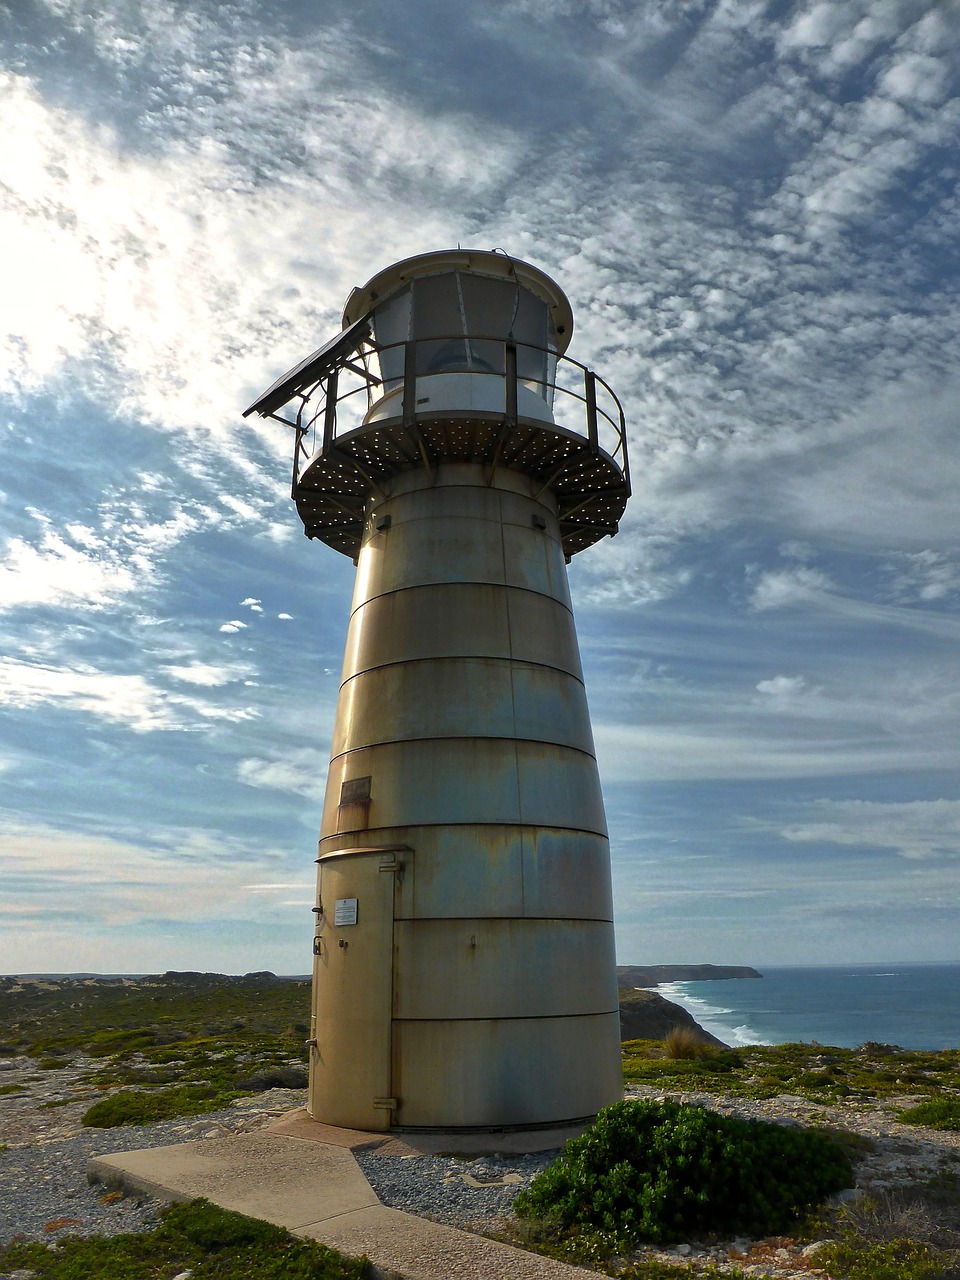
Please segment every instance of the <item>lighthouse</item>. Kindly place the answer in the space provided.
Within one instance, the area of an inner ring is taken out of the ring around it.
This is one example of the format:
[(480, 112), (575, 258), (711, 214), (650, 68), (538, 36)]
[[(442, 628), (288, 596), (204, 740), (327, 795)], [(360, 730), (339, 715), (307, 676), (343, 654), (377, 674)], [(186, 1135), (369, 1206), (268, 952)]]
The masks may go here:
[(293, 495), (306, 535), (353, 559), (357, 567), (319, 838), (308, 1110), (317, 1121), (364, 1130), (530, 1127), (583, 1120), (622, 1096), (609, 845), (566, 570), (570, 557), (616, 531), (630, 491), (624, 418), (618, 399), (599, 375), (565, 355), (574, 326), (570, 303), (549, 275), (504, 253), (458, 249), (419, 255), (383, 269), (347, 298), (341, 332), (276, 382), (246, 410), (284, 423), (293, 431)]

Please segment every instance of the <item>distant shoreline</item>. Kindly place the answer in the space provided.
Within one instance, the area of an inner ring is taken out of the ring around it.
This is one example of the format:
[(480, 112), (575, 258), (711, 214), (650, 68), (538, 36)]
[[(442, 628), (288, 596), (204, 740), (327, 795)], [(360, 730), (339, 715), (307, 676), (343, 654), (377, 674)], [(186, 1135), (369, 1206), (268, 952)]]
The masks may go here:
[(751, 967), (704, 964), (686, 965), (618, 966), (618, 986), (623, 987), (653, 987), (663, 984), (682, 982), (696, 982), (762, 978), (763, 974)]

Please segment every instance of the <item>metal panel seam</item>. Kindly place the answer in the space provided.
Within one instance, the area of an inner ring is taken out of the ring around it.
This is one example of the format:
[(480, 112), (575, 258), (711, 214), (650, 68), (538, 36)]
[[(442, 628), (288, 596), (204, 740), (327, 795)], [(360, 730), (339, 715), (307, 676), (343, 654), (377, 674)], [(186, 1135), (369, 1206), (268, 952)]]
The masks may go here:
[(565, 610), (570, 615), (571, 619), (575, 619), (573, 608), (557, 596), (525, 586), (509, 583), (492, 582), (488, 579), (460, 578), (455, 580), (419, 583), (393, 588), (366, 596), (350, 611), (349, 620), (352, 621), (354, 616), (371, 601), (383, 599), (392, 595), (401, 595), (408, 591), (431, 590), (447, 587), (476, 586), (481, 587), (493, 586), (504, 592), (520, 592), (548, 600)]
[[(330, 757), (330, 764), (356, 753), (379, 750), (386, 747), (407, 746), (413, 744), (463, 741), (473, 743), (490, 742), (515, 743), (519, 742), (538, 743), (553, 750), (558, 749), (571, 752), (597, 763), (597, 757), (589, 751), (539, 737), (533, 738), (482, 735), (478, 736), (446, 734), (428, 737), (392, 739), (351, 747)], [(407, 826), (412, 824), (402, 823), (397, 825)]]
[(502, 1015), (484, 1018), (458, 1017), (423, 1018), (403, 1017), (393, 1017), (392, 1022), (406, 1024), (426, 1024), (445, 1023), (453, 1025), (460, 1025), (464, 1023), (497, 1023), (514, 1021), (523, 1022), (555, 1021), (577, 1019), (607, 1018), (615, 1014), (619, 1015), (619, 1006), (615, 1009), (582, 1013), (535, 1015)]

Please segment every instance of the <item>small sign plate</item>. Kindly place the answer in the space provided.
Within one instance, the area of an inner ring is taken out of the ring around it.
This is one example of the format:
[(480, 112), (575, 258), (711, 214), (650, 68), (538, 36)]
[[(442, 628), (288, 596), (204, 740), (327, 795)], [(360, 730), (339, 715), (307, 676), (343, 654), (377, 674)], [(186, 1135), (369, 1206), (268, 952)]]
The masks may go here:
[(349, 898), (347, 899), (337, 899), (335, 903), (335, 910), (334, 923), (335, 927), (339, 927), (358, 924), (358, 898)]
[(344, 781), (341, 786), (339, 805), (369, 804), (371, 797), (371, 776), (365, 776)]

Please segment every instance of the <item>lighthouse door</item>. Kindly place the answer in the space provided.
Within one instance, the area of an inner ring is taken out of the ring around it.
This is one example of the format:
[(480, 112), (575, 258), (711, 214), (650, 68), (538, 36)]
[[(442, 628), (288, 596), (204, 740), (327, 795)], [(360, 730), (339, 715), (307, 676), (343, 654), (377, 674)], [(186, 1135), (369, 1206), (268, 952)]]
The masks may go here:
[(395, 1106), (391, 1086), (391, 1032), (393, 989), (393, 925), (396, 876), (400, 868), (395, 851), (380, 848), (335, 852), (321, 858), (320, 905), (315, 945), (309, 1110), (313, 1116), (331, 1124), (366, 1130), (386, 1130), (392, 1125)]

